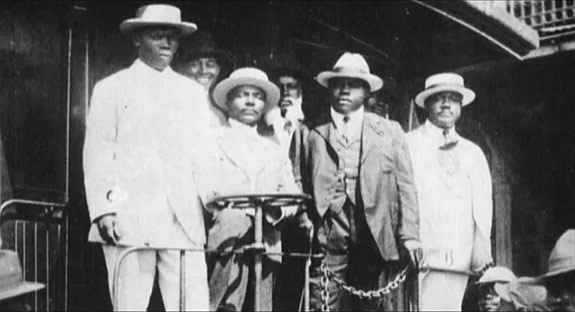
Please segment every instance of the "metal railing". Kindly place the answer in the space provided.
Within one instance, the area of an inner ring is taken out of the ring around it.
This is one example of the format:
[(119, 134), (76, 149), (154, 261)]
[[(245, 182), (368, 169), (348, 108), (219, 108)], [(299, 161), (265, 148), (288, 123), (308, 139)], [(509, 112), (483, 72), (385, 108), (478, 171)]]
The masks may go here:
[(10, 237), (3, 236), (3, 248), (12, 249), (18, 253), (22, 267), (24, 280), (45, 284), (45, 289), (32, 293), (34, 303), (30, 303), (34, 311), (67, 310), (66, 286), (67, 282), (66, 267), (67, 256), (65, 252), (65, 236), (66, 226), (64, 209), (66, 204), (22, 199), (11, 199), (0, 205), (0, 224), (3, 228), (3, 233)]
[(538, 31), (541, 42), (568, 36), (575, 34), (575, 0), (507, 0), (506, 5), (506, 10), (510, 13)]

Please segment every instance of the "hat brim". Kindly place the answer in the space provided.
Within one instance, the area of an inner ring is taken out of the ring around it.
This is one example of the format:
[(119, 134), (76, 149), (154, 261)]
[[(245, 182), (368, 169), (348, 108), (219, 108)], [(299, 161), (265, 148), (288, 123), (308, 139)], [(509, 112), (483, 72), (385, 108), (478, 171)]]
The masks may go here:
[(183, 36), (189, 35), (197, 31), (197, 25), (193, 23), (187, 22), (176, 23), (168, 22), (161, 22), (143, 21), (137, 18), (133, 18), (123, 21), (120, 25), (120, 29), (122, 33), (128, 34), (132, 32), (136, 29), (147, 26), (171, 26), (180, 29)]
[(512, 302), (509, 289), (509, 283), (495, 283), (493, 287), (493, 288), (498, 295), (504, 300), (508, 302)]
[(238, 77), (236, 78), (228, 78), (220, 82), (213, 90), (213, 97), (215, 104), (226, 111), (228, 111), (227, 102), (227, 96), (229, 92), (237, 86), (248, 85), (257, 87), (263, 90), (266, 94), (266, 99), (263, 113), (265, 113), (279, 102), (280, 96), (280, 90), (275, 84), (261, 79), (246, 77)]
[(17, 285), (14, 287), (9, 288), (11, 289), (0, 290), (0, 301), (6, 299), (22, 295), (28, 293), (43, 289), (45, 287), (44, 284), (31, 282), (22, 282)]
[(372, 74), (359, 73), (355, 72), (341, 72), (325, 71), (317, 74), (316, 80), (319, 84), (327, 88), (328, 86), (328, 81), (333, 78), (355, 78), (360, 79), (365, 81), (369, 84), (370, 88), (370, 92), (375, 92), (382, 88), (383, 84), (383, 80), (377, 76)]
[(521, 280), (521, 283), (530, 284), (539, 284), (544, 283), (546, 279), (557, 276), (557, 275), (565, 273), (572, 271), (575, 271), (575, 270), (574, 266), (570, 268), (566, 268), (558, 270), (555, 270), (535, 277), (525, 278)]
[(437, 86), (423, 91), (418, 94), (415, 99), (415, 103), (420, 107), (425, 108), (425, 100), (430, 96), (437, 93), (442, 92), (449, 91), (458, 93), (463, 96), (462, 102), (462, 106), (465, 106), (471, 103), (475, 98), (475, 92), (470, 89), (461, 86), (455, 85), (440, 85), (442, 86)]

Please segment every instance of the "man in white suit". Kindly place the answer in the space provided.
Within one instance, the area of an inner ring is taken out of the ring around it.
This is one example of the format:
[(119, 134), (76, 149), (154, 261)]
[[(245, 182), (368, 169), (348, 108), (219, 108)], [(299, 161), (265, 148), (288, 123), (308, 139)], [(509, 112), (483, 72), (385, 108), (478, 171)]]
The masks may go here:
[[(176, 6), (153, 4), (138, 8), (136, 16), (121, 23), (120, 30), (130, 36), (140, 57), (130, 66), (98, 82), (94, 88), (88, 117), (84, 150), (84, 167), (86, 194), (92, 225), (89, 241), (102, 243), (109, 279), (110, 292), (114, 288), (112, 279), (119, 254), (131, 246), (187, 248), (202, 248), (206, 242), (200, 203), (196, 192), (192, 172), (194, 148), (201, 145), (197, 138), (206, 136), (199, 132), (208, 127), (202, 121), (206, 115), (200, 108), (207, 107), (205, 93), (200, 85), (172, 71), (170, 62), (177, 48), (179, 36), (192, 34), (197, 28), (195, 24), (181, 21), (180, 11)], [(178, 250), (150, 250), (133, 252), (124, 262), (118, 287), (118, 310), (146, 310), (157, 269), (159, 284), (165, 308), (169, 310), (178, 310), (180, 301), (180, 260)], [(188, 252), (186, 258), (186, 310), (207, 310), (209, 305), (206, 264), (204, 254)]]
[[(222, 128), (217, 140), (218, 144), (215, 150), (208, 150), (203, 154), (207, 157), (197, 175), (197, 180), (201, 195), (205, 203), (215, 196), (247, 194), (300, 193), (292, 173), (291, 163), (287, 155), (272, 139), (259, 135), (257, 125), (265, 112), (278, 102), (280, 94), (279, 89), (269, 80), (264, 72), (258, 69), (246, 67), (238, 69), (215, 87), (213, 94), (214, 102), (229, 113), (229, 125)], [(223, 254), (215, 257), (210, 277), (210, 305), (212, 310), (238, 311), (242, 310), (248, 289), (249, 255), (241, 254)], [(208, 248), (229, 251), (235, 250), (253, 242), (253, 211), (230, 208), (214, 212), (214, 225), (209, 229), (208, 240)], [(274, 227), (281, 221), (296, 214), (298, 207), (282, 207), (275, 210), (266, 209), (264, 227), (264, 243), (267, 251), (281, 252), (280, 232)], [(282, 257), (276, 256), (267, 256), (263, 261), (262, 310), (270, 311), (272, 307), (273, 272)]]
[(449, 73), (441, 73), (429, 77), (425, 83), (426, 89), (417, 95), (415, 103), (427, 110), (428, 116), (424, 124), (406, 135), (410, 151), (418, 197), (420, 220), (420, 235), (423, 251), (422, 265), (447, 270), (445, 271), (425, 270), (420, 276), (420, 310), (425, 311), (460, 311), (463, 297), (469, 277), (461, 272), (483, 269), (492, 262), (490, 239), (492, 211), (492, 191), (490, 171), (484, 154), (477, 145), (457, 134), (455, 124), (460, 116), (462, 107), (471, 103), (475, 97), (475, 93), (464, 86), (463, 78), (459, 74)]

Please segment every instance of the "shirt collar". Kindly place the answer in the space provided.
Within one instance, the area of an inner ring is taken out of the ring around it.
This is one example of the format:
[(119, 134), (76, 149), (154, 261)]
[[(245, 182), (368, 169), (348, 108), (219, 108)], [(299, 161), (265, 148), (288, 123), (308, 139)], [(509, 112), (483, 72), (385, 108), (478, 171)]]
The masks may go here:
[(150, 78), (155, 77), (163, 77), (167, 75), (169, 75), (174, 71), (169, 66), (164, 69), (165, 70), (159, 71), (157, 70), (148, 65), (138, 58), (134, 62), (131, 67), (132, 68), (137, 72), (139, 76), (148, 77)]
[(250, 135), (254, 136), (258, 136), (257, 126), (250, 126), (240, 122), (232, 118), (229, 118), (229, 123), (231, 128), (235, 131), (237, 131), (241, 133)]
[[(444, 129), (441, 128), (437, 126), (427, 119), (423, 125), (424, 126), (422, 126), (427, 134), (437, 138), (443, 140), (444, 133)], [(452, 137), (458, 137), (458, 133), (456, 132), (455, 127), (453, 127), (448, 130), (448, 135)]]
[[(362, 125), (363, 124), (364, 112), (364, 107), (363, 104), (360, 108), (346, 115), (349, 117), (348, 123), (350, 127), (355, 128)], [(343, 122), (344, 115), (336, 111), (335, 111), (332, 106), (330, 109), (331, 117), (336, 126), (336, 128), (341, 129)]]

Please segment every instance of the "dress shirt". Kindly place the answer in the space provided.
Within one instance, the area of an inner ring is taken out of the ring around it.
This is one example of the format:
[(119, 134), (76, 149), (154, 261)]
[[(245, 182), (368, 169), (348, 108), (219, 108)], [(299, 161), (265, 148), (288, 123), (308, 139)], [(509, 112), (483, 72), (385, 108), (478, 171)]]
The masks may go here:
[[(361, 131), (363, 123), (364, 115), (364, 108), (363, 104), (360, 108), (346, 115), (339, 113), (332, 108), (330, 109), (331, 117), (336, 127), (341, 134), (348, 139), (357, 137), (361, 135)], [(344, 119), (345, 115), (349, 117), (346, 128), (347, 133), (343, 133), (341, 129), (344, 129)]]
[(259, 135), (257, 131), (257, 127), (255, 126), (251, 126), (243, 123), (232, 118), (230, 118), (229, 121), (230, 127), (235, 131), (242, 133), (242, 135), (246, 135), (256, 137)]

